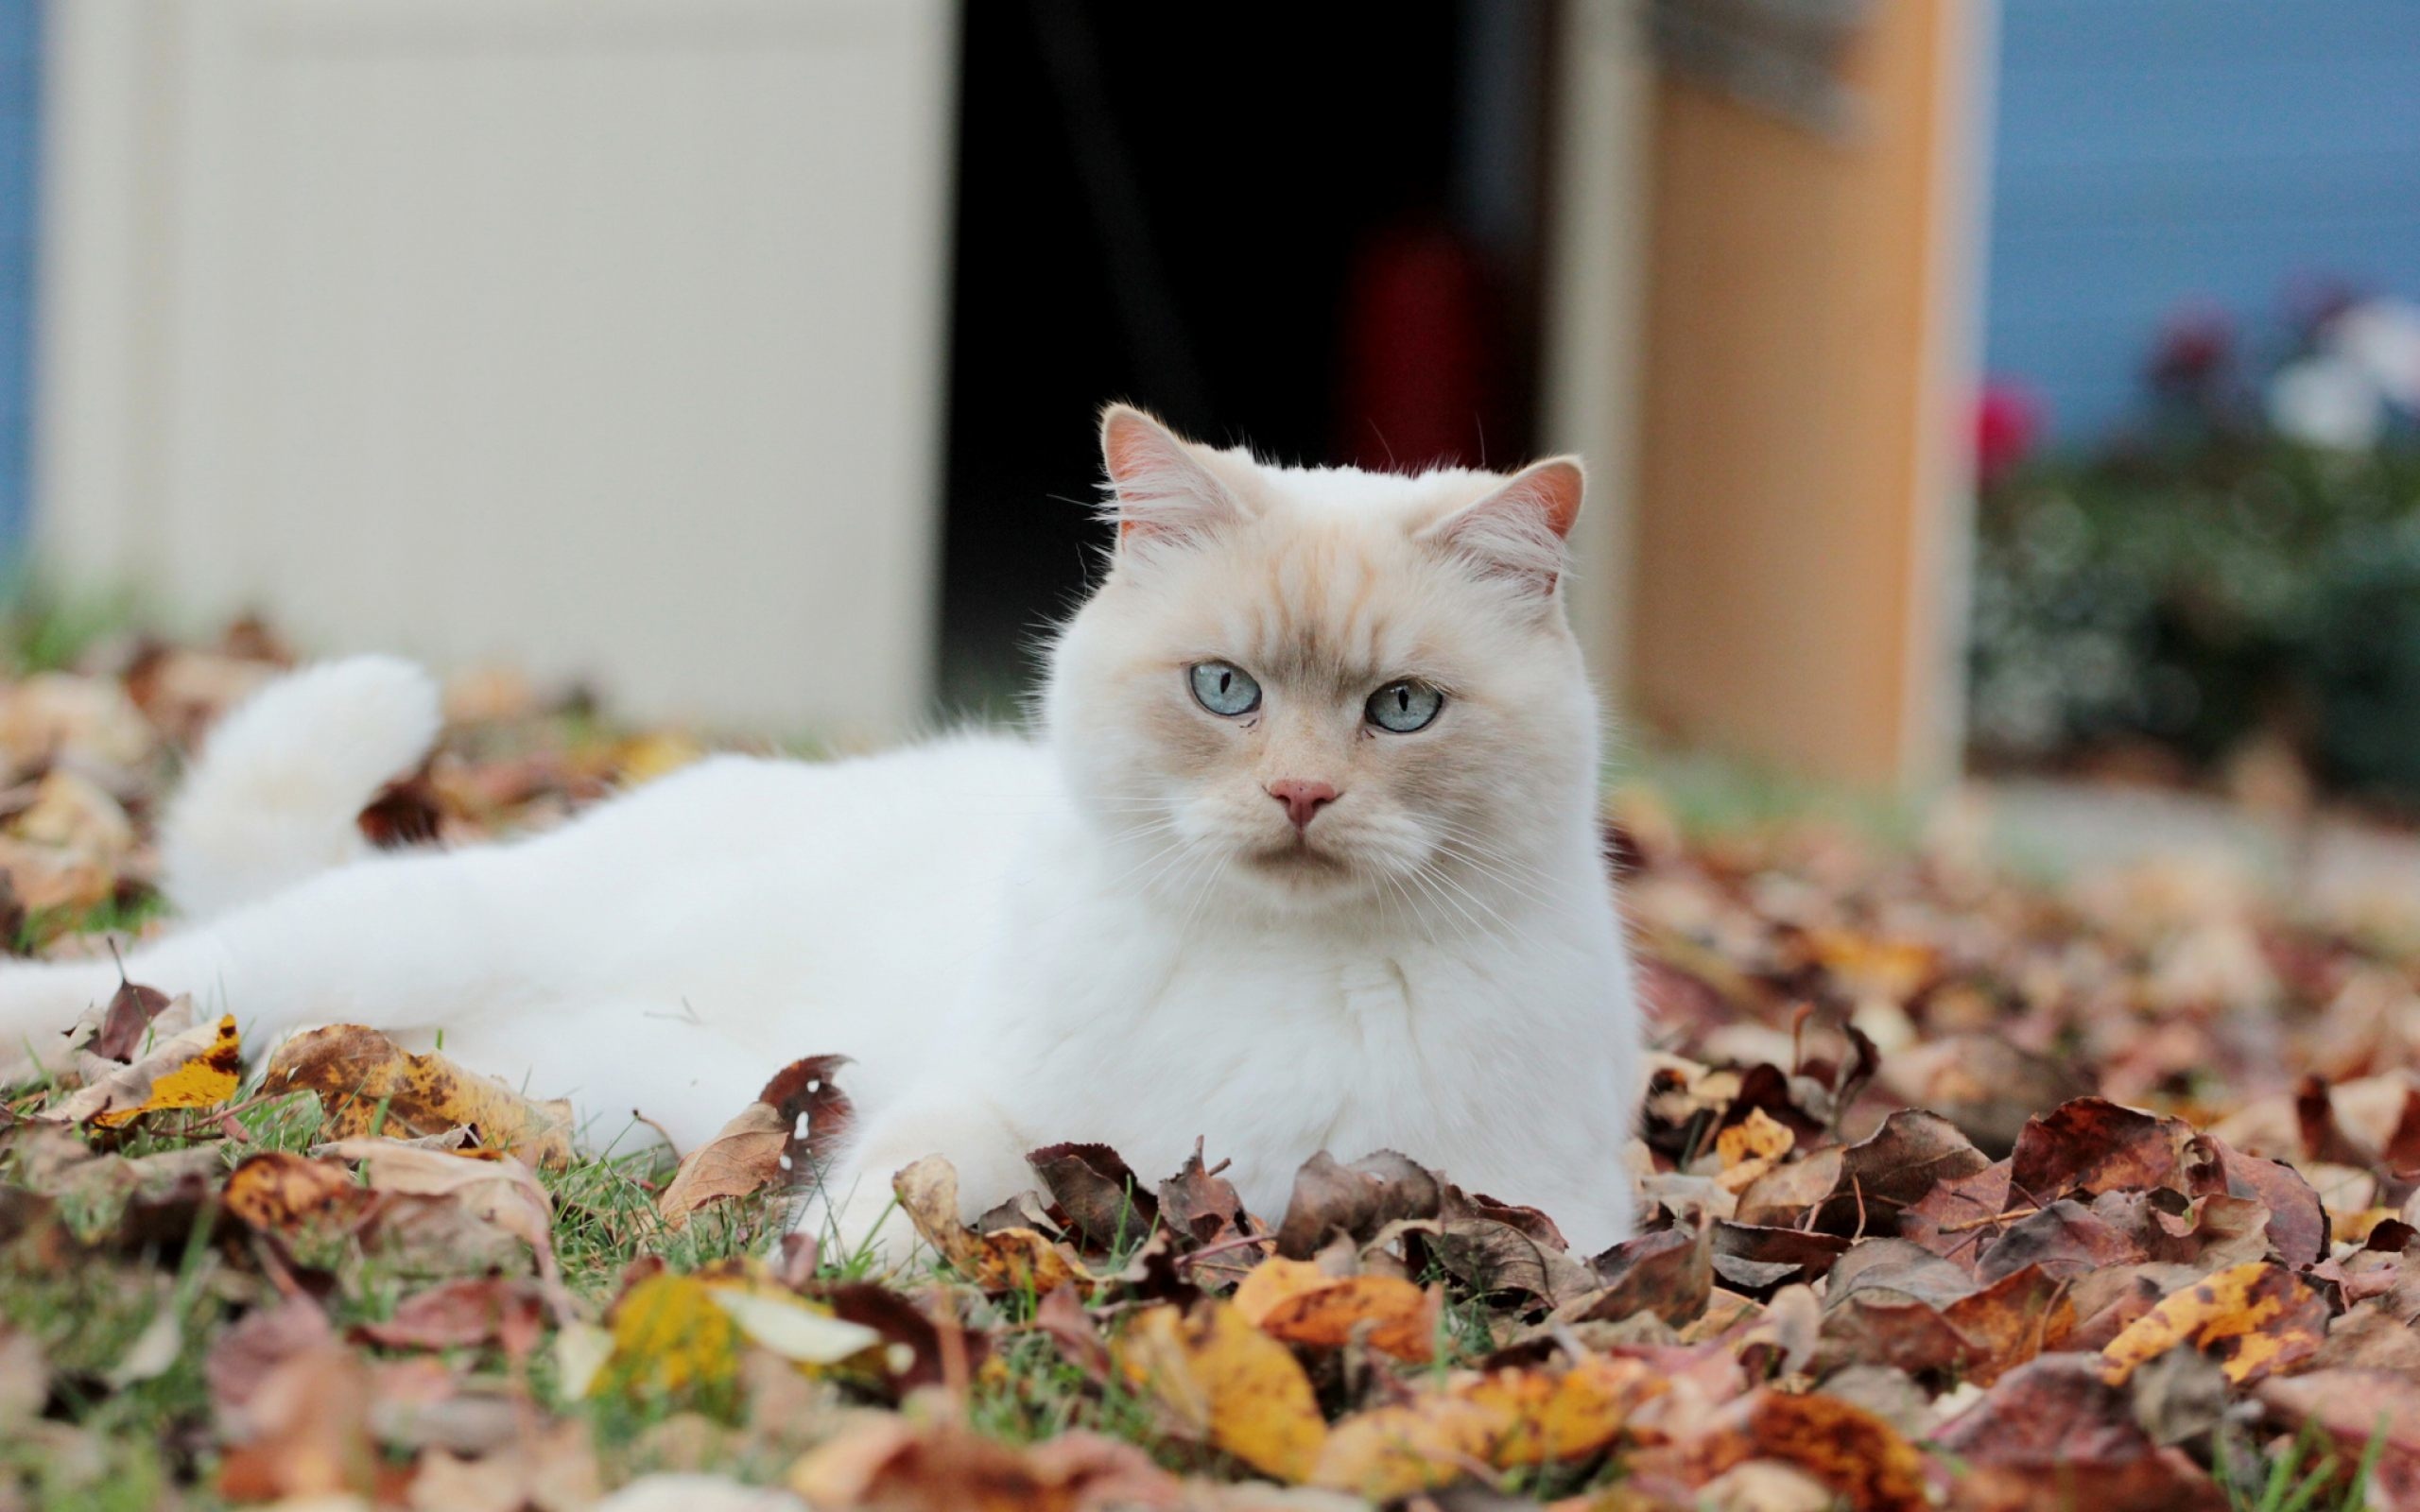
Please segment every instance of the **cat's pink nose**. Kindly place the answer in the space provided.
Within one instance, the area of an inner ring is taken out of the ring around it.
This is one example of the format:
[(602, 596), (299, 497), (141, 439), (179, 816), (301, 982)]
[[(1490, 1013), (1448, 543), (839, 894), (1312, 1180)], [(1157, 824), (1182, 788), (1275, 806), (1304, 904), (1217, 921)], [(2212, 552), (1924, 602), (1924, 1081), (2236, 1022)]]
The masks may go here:
[(1285, 805), (1291, 821), (1298, 830), (1305, 829), (1320, 808), (1339, 798), (1338, 790), (1329, 782), (1288, 779), (1281, 779), (1268, 783), (1267, 790), (1270, 796)]

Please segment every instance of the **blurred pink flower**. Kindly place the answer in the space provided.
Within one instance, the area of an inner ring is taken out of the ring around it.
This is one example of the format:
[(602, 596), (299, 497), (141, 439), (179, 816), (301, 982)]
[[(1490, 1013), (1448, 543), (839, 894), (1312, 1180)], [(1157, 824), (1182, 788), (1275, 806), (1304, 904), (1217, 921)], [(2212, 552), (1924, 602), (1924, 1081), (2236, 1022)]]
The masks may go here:
[(1979, 483), (1988, 486), (2002, 480), (2030, 455), (2044, 429), (2042, 405), (2029, 389), (2006, 380), (1991, 380), (1984, 385), (1976, 407), (1975, 457)]

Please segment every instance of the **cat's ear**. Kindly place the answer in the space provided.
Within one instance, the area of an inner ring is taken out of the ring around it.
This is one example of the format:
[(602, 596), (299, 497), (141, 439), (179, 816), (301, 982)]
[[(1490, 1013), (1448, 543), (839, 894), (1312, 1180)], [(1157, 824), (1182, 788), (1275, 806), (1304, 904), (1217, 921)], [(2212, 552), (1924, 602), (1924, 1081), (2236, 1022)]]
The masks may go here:
[(1194, 454), (1188, 444), (1143, 411), (1119, 403), (1106, 407), (1101, 421), (1101, 443), (1109, 494), (1106, 509), (1118, 523), (1120, 549), (1197, 541), (1243, 516), (1231, 490)]
[(1541, 595), (1551, 595), (1564, 564), (1566, 538), (1580, 511), (1584, 491), (1584, 472), (1579, 459), (1562, 455), (1530, 465), (1476, 502), (1462, 507), (1420, 532), (1420, 539), (1444, 545), (1478, 567), (1486, 576), (1505, 578)]

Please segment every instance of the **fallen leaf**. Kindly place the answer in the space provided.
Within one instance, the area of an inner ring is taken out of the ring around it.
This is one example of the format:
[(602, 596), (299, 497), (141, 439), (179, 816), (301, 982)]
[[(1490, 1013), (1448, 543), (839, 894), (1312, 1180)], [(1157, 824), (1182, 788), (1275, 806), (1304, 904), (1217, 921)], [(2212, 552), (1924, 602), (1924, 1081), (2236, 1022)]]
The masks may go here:
[(269, 1308), (252, 1310), (211, 1345), (203, 1366), (214, 1407), (223, 1419), (234, 1424), (238, 1437), (251, 1436), (252, 1431), (248, 1415), (251, 1400), (272, 1370), (290, 1358), (333, 1343), (335, 1337), (323, 1309), (306, 1297), (292, 1297)]
[(751, 1194), (783, 1181), (782, 1160), (791, 1133), (790, 1121), (767, 1103), (754, 1101), (707, 1141), (682, 1158), (674, 1176), (657, 1200), (657, 1211), (666, 1227), (676, 1231), (685, 1227), (695, 1211), (711, 1203)]
[(1027, 1448), (1008, 1446), (946, 1421), (919, 1424), (897, 1418), (869, 1418), (809, 1452), (788, 1471), (787, 1486), (819, 1509), (1029, 1509), (1034, 1512), (1105, 1512), (1125, 1508), (1173, 1508), (1181, 1500), (1177, 1482), (1138, 1448), (1079, 1430)]
[(1090, 1285), (1090, 1279), (1074, 1258), (1031, 1227), (1012, 1227), (977, 1234), (959, 1220), (957, 1175), (947, 1160), (935, 1155), (919, 1160), (898, 1173), (892, 1182), (902, 1209), (929, 1246), (971, 1282), (991, 1293), (1027, 1292), (1039, 1297), (1063, 1284)]
[(490, 1159), (414, 1146), (395, 1140), (353, 1137), (312, 1147), (311, 1154), (357, 1162), (369, 1185), (377, 1192), (452, 1198), (473, 1215), (523, 1241), (543, 1263), (551, 1263), (551, 1200), (528, 1167), (506, 1155)]
[(230, 1451), (218, 1465), (218, 1493), (233, 1503), (349, 1493), (368, 1496), (379, 1486), (379, 1454), (369, 1426), (372, 1399), (371, 1372), (361, 1358), (333, 1342), (303, 1349), (270, 1367), (252, 1391), (246, 1414), (254, 1435)]
[(1194, 1435), (1280, 1479), (1299, 1481), (1310, 1475), (1328, 1434), (1307, 1378), (1287, 1347), (1258, 1331), (1234, 1305), (1213, 1300), (1189, 1311), (1163, 1305), (1147, 1309), (1134, 1318), (1121, 1340), (1119, 1359), (1131, 1381), (1146, 1388)]
[(425, 1136), (462, 1126), (475, 1131), (480, 1143), (543, 1167), (562, 1167), (571, 1158), (572, 1115), (567, 1101), (532, 1102), (498, 1080), (463, 1070), (439, 1054), (410, 1054), (375, 1030), (356, 1025), (337, 1025), (298, 1033), (277, 1046), (260, 1081), (264, 1095), (308, 1090), (319, 1098), (327, 1115), (321, 1134), (332, 1142), (368, 1135)]
[(1568, 1321), (1616, 1320), (1637, 1314), (1651, 1314), (1678, 1328), (1703, 1312), (1712, 1289), (1712, 1239), (1709, 1228), (1672, 1228), (1649, 1232), (1616, 1246), (1595, 1263), (1605, 1290), (1564, 1307), (1558, 1314)]
[(2009, 1202), (2047, 1203), (2080, 1192), (2088, 1195), (2111, 1191), (2168, 1188), (2190, 1196), (2224, 1187), (2207, 1149), (2199, 1146), (2197, 1133), (2181, 1121), (2141, 1111), (2099, 1097), (2080, 1098), (2027, 1122), (2012, 1154)]
[(1232, 1297), (1233, 1307), (1262, 1332), (1288, 1343), (1332, 1348), (1357, 1342), (1406, 1361), (1424, 1363), (1432, 1358), (1443, 1294), (1424, 1289), (1399, 1278), (1380, 1275), (1331, 1277), (1313, 1263), (1273, 1258), (1263, 1261), (1245, 1276)]
[(52, 1122), (119, 1127), (147, 1112), (216, 1106), (232, 1096), (239, 1081), (241, 1067), (240, 1039), (234, 1018), (228, 1014), (213, 1023), (201, 1023), (154, 1044), (141, 1059), (72, 1094), (38, 1116)]
[(1928, 1507), (1922, 1455), (1881, 1418), (1848, 1402), (1824, 1395), (1796, 1396), (1761, 1388), (1724, 1412), (1724, 1430), (1711, 1433), (1691, 1449), (1696, 1472), (1705, 1480), (1754, 1458), (1785, 1462), (1824, 1486), (1857, 1512), (1916, 1512)]
[(228, 1177), (221, 1199), (230, 1213), (259, 1233), (289, 1234), (305, 1223), (330, 1211), (344, 1219), (357, 1212), (372, 1194), (343, 1164), (284, 1151), (268, 1151), (246, 1158)]
[(1307, 1259), (1339, 1234), (1366, 1242), (1392, 1222), (1437, 1217), (1443, 1199), (1443, 1187), (1434, 1176), (1406, 1158), (1392, 1151), (1374, 1152), (1347, 1167), (1322, 1150), (1299, 1169), (1285, 1216), (1276, 1233), (1278, 1254), (1294, 1260)]
[(1416, 1491), (1445, 1486), (1488, 1467), (1492, 1452), (1507, 1431), (1509, 1415), (1495, 1405), (1446, 1394), (1424, 1394), (1406, 1403), (1374, 1408), (1340, 1422), (1327, 1436), (1306, 1478), (1314, 1485), (1348, 1492), (1374, 1503), (1395, 1501)]
[(666, 1274), (647, 1278), (630, 1288), (615, 1303), (610, 1320), (613, 1349), (589, 1387), (590, 1395), (614, 1394), (640, 1400), (683, 1397), (729, 1390), (737, 1380), (741, 1329), (731, 1314), (720, 1305), (712, 1288), (694, 1276)]
[(2218, 1273), (2168, 1297), (2111, 1340), (2100, 1352), (2104, 1378), (2114, 1384), (2123, 1383), (2138, 1367), (2169, 1349), (2187, 1343), (2217, 1357), (2230, 1381), (2238, 1384), (2257, 1380), (2319, 1349), (2330, 1312), (2325, 1297), (2290, 1271), (2264, 1262), (2252, 1262)]
[(2213, 1512), (2226, 1503), (2207, 1476), (2179, 1452), (2159, 1449), (2136, 1422), (2124, 1390), (2106, 1383), (2097, 1362), (2086, 1356), (2050, 1354), (2022, 1366), (2004, 1377), (1940, 1431), (1936, 1439), (1966, 1470), (1951, 1482), (1951, 1505), (1964, 1512), (2072, 1512), (2080, 1506), (2102, 1512)]
[(833, 1365), (881, 1345), (884, 1336), (874, 1329), (836, 1317), (829, 1309), (795, 1297), (733, 1287), (711, 1288), (712, 1300), (731, 1316), (746, 1338), (784, 1358), (800, 1364)]
[(1197, 1140), (1192, 1155), (1175, 1176), (1160, 1183), (1157, 1193), (1163, 1223), (1199, 1245), (1207, 1246), (1247, 1234), (1249, 1220), (1234, 1186), (1205, 1168), (1201, 1141)]
[(1105, 1145), (1063, 1143), (1036, 1149), (1026, 1158), (1050, 1195), (1085, 1241), (1097, 1249), (1115, 1251), (1155, 1228), (1159, 1205), (1152, 1191), (1142, 1184), (1123, 1160)]
[(1746, 1119), (1720, 1130), (1716, 1139), (1718, 1156), (1726, 1170), (1752, 1160), (1778, 1160), (1789, 1153), (1795, 1143), (1795, 1135), (1760, 1108), (1751, 1109)]
[(417, 1293), (404, 1299), (388, 1319), (355, 1327), (354, 1336), (391, 1349), (449, 1349), (498, 1343), (512, 1359), (525, 1358), (533, 1351), (544, 1326), (544, 1298), (538, 1289), (522, 1280), (492, 1277), (458, 1280)]
[(90, 1047), (95, 1056), (120, 1062), (130, 1062), (145, 1043), (153, 1022), (171, 1003), (167, 994), (123, 979), (107, 1005), (98, 1029)]

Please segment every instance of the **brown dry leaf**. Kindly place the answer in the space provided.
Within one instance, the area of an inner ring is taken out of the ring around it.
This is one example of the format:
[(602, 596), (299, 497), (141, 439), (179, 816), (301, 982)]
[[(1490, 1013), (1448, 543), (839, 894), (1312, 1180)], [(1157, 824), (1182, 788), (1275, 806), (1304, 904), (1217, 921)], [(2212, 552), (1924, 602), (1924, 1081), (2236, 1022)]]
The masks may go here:
[(136, 830), (116, 799), (90, 779), (66, 766), (54, 766), (37, 782), (32, 802), (9, 820), (9, 828), (16, 839), (113, 868), (121, 867), (137, 843)]
[(696, 1210), (710, 1203), (752, 1194), (783, 1181), (782, 1159), (791, 1132), (791, 1124), (774, 1108), (761, 1101), (751, 1104), (708, 1141), (682, 1158), (676, 1173), (657, 1200), (658, 1212), (668, 1229), (683, 1228)]
[(102, 1021), (89, 1047), (95, 1056), (123, 1063), (131, 1061), (148, 1038), (152, 1024), (171, 1004), (171, 998), (159, 990), (122, 979), (120, 986), (104, 1009)]
[[(2038, 1267), (2025, 1267), (1980, 1289), (1958, 1267), (1905, 1241), (1876, 1241), (1853, 1250), (1833, 1273), (1824, 1325), (1824, 1363), (1834, 1369), (1853, 1364), (1887, 1364), (1921, 1378), (1959, 1377), (1986, 1386), (2006, 1371), (2064, 1342), (2077, 1321), (2064, 1286)], [(1887, 1257), (1903, 1252), (1916, 1257), (1912, 1263), (1894, 1263)]]
[(2330, 1311), (2325, 1296), (2290, 1271), (2265, 1262), (2253, 1262), (2223, 1270), (2168, 1297), (2109, 1341), (2100, 1353), (2104, 1377), (2114, 1384), (2122, 1383), (2141, 1366), (2178, 1345), (2187, 1344), (2217, 1356), (2230, 1382), (2239, 1384), (2256, 1380), (2317, 1351), (2323, 1340)]
[(2074, 1100), (2027, 1122), (2011, 1156), (2010, 1202), (2047, 1203), (2078, 1192), (2090, 1195), (2112, 1191), (2167, 1188), (2190, 1196), (2224, 1187), (2212, 1166), (2210, 1154), (2189, 1125), (2096, 1097)]
[(1142, 1183), (1116, 1152), (1102, 1144), (1059, 1143), (1033, 1150), (1026, 1158), (1048, 1194), (1086, 1243), (1100, 1250), (1117, 1250), (1133, 1238), (1152, 1232), (1158, 1219), (1158, 1204), (1152, 1190)]
[(333, 1141), (377, 1133), (390, 1137), (437, 1135), (458, 1126), (475, 1130), (480, 1143), (543, 1167), (559, 1168), (571, 1160), (572, 1112), (567, 1101), (532, 1102), (500, 1081), (464, 1070), (439, 1054), (407, 1053), (382, 1033), (358, 1025), (337, 1025), (297, 1033), (276, 1047), (260, 1083), (266, 1096), (305, 1090), (317, 1095), (327, 1114), (322, 1133)]
[(1842, 1150), (1837, 1185), (1815, 1217), (1814, 1227), (1851, 1236), (1897, 1233), (1901, 1211), (1918, 1203), (1939, 1184), (1974, 1176), (1991, 1163), (1949, 1121), (1920, 1109), (1902, 1109), (1892, 1113), (1873, 1136)]
[(1028, 1292), (1039, 1297), (1065, 1283), (1089, 1289), (1094, 1279), (1063, 1249), (1031, 1227), (1014, 1226), (977, 1234), (959, 1219), (957, 1174), (947, 1160), (934, 1155), (919, 1160), (898, 1173), (892, 1182), (901, 1206), (927, 1244), (972, 1283), (990, 1293)]
[(1417, 1229), (1427, 1251), (1449, 1275), (1476, 1293), (1525, 1295), (1555, 1308), (1599, 1289), (1596, 1272), (1568, 1253), (1558, 1233), (1539, 1231), (1494, 1217), (1448, 1215), (1430, 1226), (1406, 1225), (1407, 1229)]
[(2211, 1512), (2226, 1503), (2209, 1479), (2178, 1452), (2160, 1450), (2138, 1425), (2124, 1391), (2104, 1382), (2096, 1362), (2084, 1355), (2047, 1355), (2010, 1373), (1940, 1431), (1935, 1440), (1965, 1468), (1950, 1484), (1951, 1505), (1962, 1512), (2071, 1512), (2083, 1506), (2100, 1512)]
[(1158, 1186), (1157, 1196), (1164, 1226), (1201, 1246), (1212, 1245), (1249, 1233), (1249, 1219), (1233, 1185), (1210, 1172), (1203, 1161), (1202, 1142), (1199, 1138), (1184, 1168)]
[(139, 1060), (74, 1093), (39, 1116), (51, 1122), (119, 1127), (147, 1112), (214, 1107), (231, 1098), (240, 1081), (241, 1040), (234, 1018), (229, 1014), (211, 1023), (200, 1023), (154, 1044)]
[(432, 1349), (469, 1348), (497, 1342), (512, 1359), (526, 1358), (534, 1349), (543, 1331), (545, 1301), (541, 1290), (525, 1280), (493, 1277), (457, 1280), (405, 1297), (389, 1319), (354, 1328), (354, 1336), (389, 1348)]
[(1332, 1348), (1357, 1342), (1409, 1362), (1425, 1363), (1432, 1357), (1443, 1291), (1422, 1288), (1403, 1279), (1384, 1275), (1329, 1276), (1314, 1263), (1273, 1258), (1262, 1262), (1239, 1282), (1231, 1302), (1253, 1326), (1287, 1343)]
[(484, 1157), (420, 1147), (390, 1139), (353, 1138), (313, 1147), (311, 1154), (357, 1162), (369, 1186), (376, 1192), (453, 1198), (474, 1215), (526, 1243), (544, 1264), (551, 1264), (551, 1200), (528, 1167), (508, 1156)]
[(1149, 1390), (1182, 1428), (1263, 1471), (1284, 1480), (1302, 1481), (1312, 1472), (1328, 1432), (1303, 1367), (1286, 1347), (1257, 1330), (1231, 1304), (1213, 1300), (1187, 1311), (1169, 1306), (1151, 1307), (1136, 1316), (1120, 1341), (1118, 1362), (1130, 1381)]
[[(420, 1459), (408, 1491), (408, 1504), (413, 1512), (562, 1512), (601, 1504), (600, 1466), (586, 1423), (566, 1420), (526, 1430), (473, 1459), (459, 1456), (443, 1448), (433, 1449)], [(693, 1495), (684, 1504), (695, 1509), (700, 1501)]]
[(1703, 1313), (1712, 1291), (1713, 1249), (1710, 1228), (1656, 1229), (1615, 1247), (1593, 1263), (1605, 1283), (1603, 1290), (1567, 1305), (1556, 1314), (1566, 1321), (1616, 1321), (1637, 1314), (1650, 1314), (1678, 1328)]
[(1107, 1512), (1111, 1508), (1175, 1508), (1183, 1500), (1181, 1485), (1139, 1449), (1085, 1431), (1069, 1432), (1029, 1448), (1006, 1445), (947, 1421), (919, 1424), (899, 1417), (867, 1415), (800, 1459), (787, 1475), (788, 1487), (821, 1509), (1027, 1508), (1034, 1512)]
[(1277, 1232), (1277, 1252), (1291, 1259), (1308, 1259), (1340, 1234), (1366, 1243), (1392, 1222), (1436, 1218), (1442, 1208), (1444, 1188), (1435, 1176), (1394, 1151), (1377, 1151), (1346, 1166), (1322, 1151), (1305, 1162), (1296, 1175), (1286, 1214)]
[(218, 1492), (231, 1502), (248, 1502), (348, 1493), (368, 1496), (379, 1488), (381, 1460), (369, 1428), (373, 1388), (367, 1361), (331, 1341), (303, 1349), (270, 1367), (252, 1389), (245, 1411), (255, 1435), (233, 1449), (219, 1464)]

